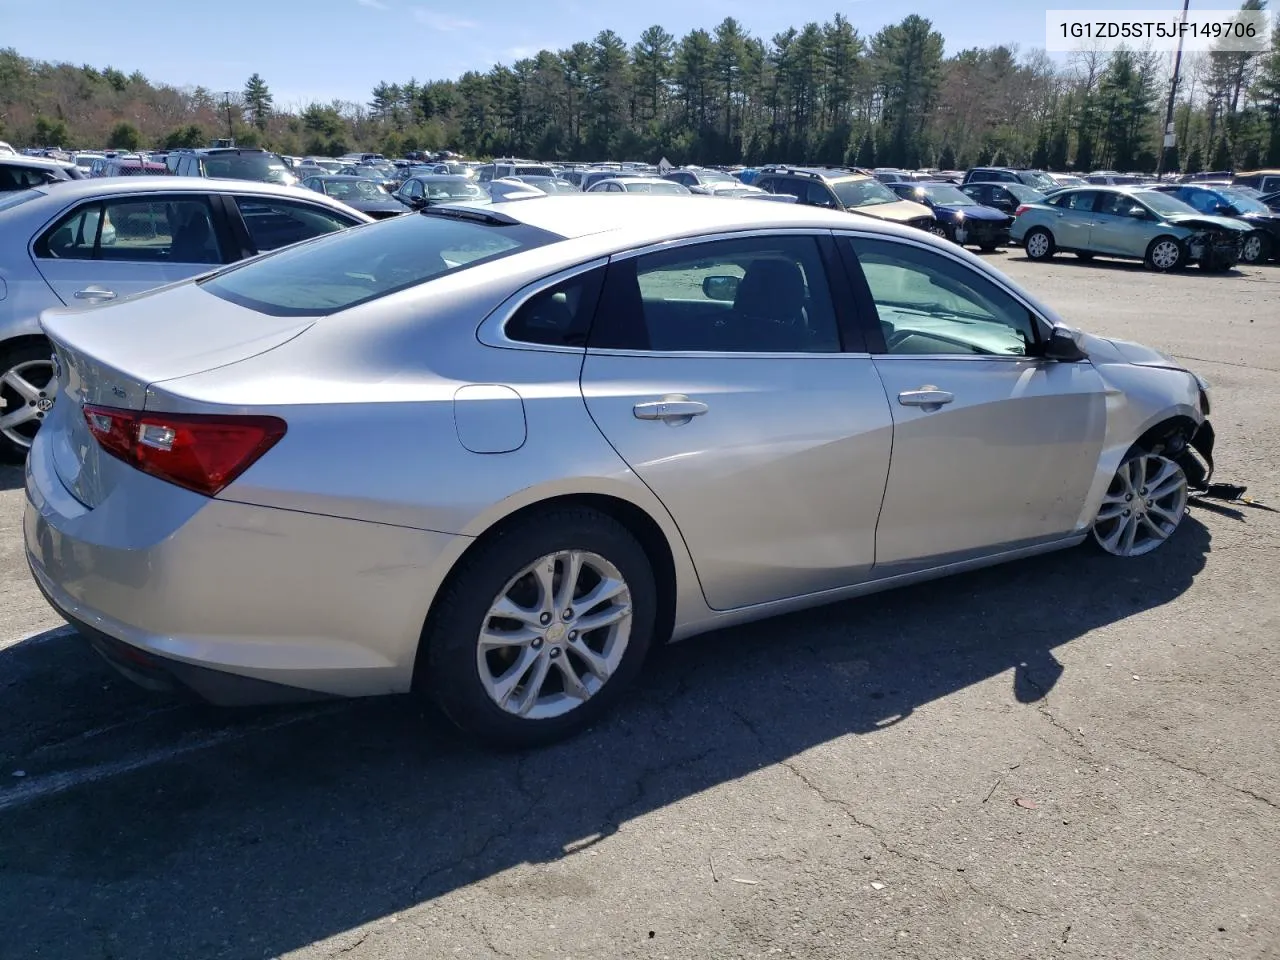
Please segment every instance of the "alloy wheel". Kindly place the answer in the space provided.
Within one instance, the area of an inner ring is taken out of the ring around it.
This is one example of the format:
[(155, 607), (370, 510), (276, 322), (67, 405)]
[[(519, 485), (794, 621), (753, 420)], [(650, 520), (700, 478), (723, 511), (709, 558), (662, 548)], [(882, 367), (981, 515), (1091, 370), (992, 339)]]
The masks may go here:
[(1105, 495), (1093, 528), (1093, 536), (1102, 549), (1115, 556), (1132, 557), (1150, 553), (1166, 541), (1178, 527), (1185, 513), (1188, 499), (1188, 483), (1182, 468), (1175, 462), (1160, 455), (1145, 453), (1129, 459), (1120, 465)]
[(0, 433), (19, 448), (29, 448), (41, 422), (52, 408), (57, 392), (57, 383), (53, 375), (52, 362), (44, 360), (31, 360), (15, 364), (0, 376), (0, 396), (5, 402), (0, 411)]
[(1027, 241), (1026, 250), (1028, 255), (1034, 259), (1038, 259), (1047, 255), (1049, 250), (1050, 241), (1048, 236), (1042, 232), (1036, 232)]
[(494, 704), (507, 713), (531, 720), (547, 719), (568, 713), (599, 692), (621, 664), (630, 638), (632, 607), (629, 587), (616, 567), (603, 557), (590, 551), (566, 550), (543, 556), (509, 580), (490, 606), (477, 641), (476, 662), (483, 687)]
[(1170, 240), (1163, 240), (1152, 247), (1151, 258), (1153, 265), (1160, 270), (1168, 270), (1176, 266), (1181, 258), (1181, 250), (1176, 241)]
[(948, 239), (948, 233), (946, 227), (940, 224), (936, 224), (929, 228), (929, 232), (934, 235), (943, 239)]
[(1262, 258), (1263, 242), (1262, 238), (1256, 234), (1247, 238), (1242, 245), (1240, 258), (1243, 262), (1251, 264), (1259, 262)]

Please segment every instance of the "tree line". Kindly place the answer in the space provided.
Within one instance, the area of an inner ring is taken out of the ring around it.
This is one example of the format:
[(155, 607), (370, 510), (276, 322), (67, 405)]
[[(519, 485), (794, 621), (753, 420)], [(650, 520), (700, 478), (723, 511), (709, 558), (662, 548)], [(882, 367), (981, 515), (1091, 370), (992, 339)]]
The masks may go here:
[[(775, 162), (953, 168), (992, 163), (1068, 169), (1155, 170), (1169, 87), (1169, 55), (1136, 49), (1082, 51), (1060, 64), (1038, 50), (1023, 54), (1008, 44), (946, 53), (943, 36), (918, 14), (866, 36), (838, 12), (830, 21), (789, 29), (766, 40), (752, 35), (734, 17), (677, 38), (660, 26), (650, 27), (631, 45), (611, 29), (571, 46), (447, 80), (380, 82), (366, 103), (312, 103), (293, 112), (276, 107), (266, 81), (255, 73), (238, 92), (174, 87), (111, 68), (37, 62), (0, 49), (0, 137), (27, 144), (84, 147), (195, 146), (219, 135), (293, 154), (335, 155), (362, 148), (397, 156), (412, 150), (454, 149), (470, 156), (510, 155), (563, 160), (619, 159), (711, 164)], [(1269, 54), (1214, 52), (1185, 56), (1175, 115), (1176, 146), (1166, 156), (1165, 169), (1198, 170), (1280, 165), (1280, 25)], [(1266, 0), (1247, 0), (1242, 9), (1265, 9)]]

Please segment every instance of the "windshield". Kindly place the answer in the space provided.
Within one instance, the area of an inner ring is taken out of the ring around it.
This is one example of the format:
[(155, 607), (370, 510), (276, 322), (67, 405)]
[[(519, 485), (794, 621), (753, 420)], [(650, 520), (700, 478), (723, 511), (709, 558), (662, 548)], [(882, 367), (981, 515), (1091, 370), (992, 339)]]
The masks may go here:
[(458, 180), (423, 180), (423, 186), (427, 196), (431, 199), (464, 199), (487, 198), (488, 194), (479, 186), (468, 181)]
[(554, 177), (531, 176), (520, 178), (518, 181), (549, 194), (562, 193), (566, 192), (579, 193), (579, 189), (567, 181)]
[(959, 206), (976, 206), (977, 202), (953, 185), (925, 185), (915, 189), (925, 194), (936, 204)]
[(1132, 195), (1158, 215), (1167, 216), (1186, 214), (1198, 215), (1198, 211), (1184, 202), (1168, 194), (1153, 190), (1136, 191)]
[(662, 181), (654, 182), (630, 180), (624, 181), (622, 185), (627, 192), (672, 195), (682, 195), (691, 193), (686, 186), (668, 181)]
[(319, 167), (330, 172), (335, 173), (341, 169), (343, 165), (337, 161), (312, 159), (305, 162)]
[(389, 196), (376, 181), (364, 179), (352, 179), (347, 181), (337, 180), (329, 180), (324, 183), (324, 191), (328, 196), (343, 200), (391, 200)]
[(438, 216), (411, 215), (330, 234), (230, 267), (199, 283), (207, 293), (271, 316), (323, 316), (361, 304), (455, 271), (559, 240), (556, 235), (525, 225), (497, 226)]
[(736, 179), (728, 174), (718, 171), (703, 170), (697, 172), (698, 179), (703, 183), (709, 184), (720, 183), (739, 183)]
[(1055, 181), (1045, 173), (1037, 171), (1024, 171), (1019, 175), (1023, 183), (1039, 190), (1049, 189), (1057, 185)]
[(1244, 192), (1242, 188), (1221, 188), (1218, 192), (1241, 213), (1257, 213), (1268, 214), (1272, 212), (1264, 204)]
[(901, 198), (878, 180), (869, 178), (864, 180), (837, 181), (829, 185), (845, 208), (854, 208), (899, 201)]
[(206, 157), (204, 165), (207, 176), (214, 178), (224, 178), (281, 183), (292, 182), (287, 168), (282, 160), (271, 155), (235, 154), (214, 154)]
[(1006, 183), (999, 184), (1006, 189), (1019, 201), (1023, 203), (1036, 203), (1044, 200), (1044, 194), (1032, 188), (1022, 184)]

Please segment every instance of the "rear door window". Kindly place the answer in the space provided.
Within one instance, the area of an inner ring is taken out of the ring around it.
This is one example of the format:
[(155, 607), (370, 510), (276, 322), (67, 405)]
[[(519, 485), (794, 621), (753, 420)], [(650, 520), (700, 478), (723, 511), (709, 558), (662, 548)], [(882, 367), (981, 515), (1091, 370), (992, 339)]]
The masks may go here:
[(362, 221), (346, 217), (328, 209), (299, 202), (268, 197), (251, 197), (242, 196), (234, 198), (252, 243), (258, 252), (265, 252), (341, 230)]
[(181, 263), (216, 264), (224, 262), (223, 251), (218, 240), (210, 204), (206, 198), (184, 195), (179, 198), (154, 197), (145, 199), (127, 198), (82, 205), (61, 219), (38, 240), (35, 247), (36, 257), (59, 260), (94, 260), (145, 263)]

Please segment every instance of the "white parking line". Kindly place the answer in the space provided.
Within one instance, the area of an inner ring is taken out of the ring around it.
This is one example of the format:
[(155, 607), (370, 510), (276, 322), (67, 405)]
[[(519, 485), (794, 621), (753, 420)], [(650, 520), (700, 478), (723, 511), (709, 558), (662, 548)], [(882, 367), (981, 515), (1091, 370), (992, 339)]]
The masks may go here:
[(289, 715), (261, 725), (222, 730), (204, 738), (158, 748), (135, 756), (52, 773), (42, 776), (28, 772), (24, 778), (12, 778), (12, 771), (4, 771), (0, 776), (13, 781), (11, 786), (0, 786), (0, 813), (88, 784), (133, 772), (156, 764), (171, 761), (193, 753), (307, 720), (342, 709), (342, 704)]

